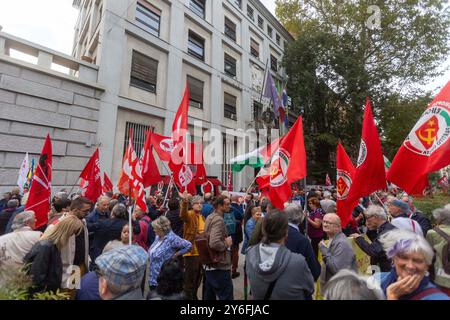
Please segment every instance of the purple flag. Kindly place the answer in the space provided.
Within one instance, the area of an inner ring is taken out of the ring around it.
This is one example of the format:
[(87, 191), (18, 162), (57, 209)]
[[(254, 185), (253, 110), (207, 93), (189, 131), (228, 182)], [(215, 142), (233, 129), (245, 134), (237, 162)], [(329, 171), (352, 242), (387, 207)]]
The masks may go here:
[(263, 95), (266, 97), (271, 98), (273, 103), (273, 110), (274, 113), (278, 118), (279, 114), (279, 110), (280, 106), (282, 109), (282, 105), (279, 98), (275, 84), (271, 75), (270, 70), (269, 72), (268, 70), (267, 75), (266, 83)]

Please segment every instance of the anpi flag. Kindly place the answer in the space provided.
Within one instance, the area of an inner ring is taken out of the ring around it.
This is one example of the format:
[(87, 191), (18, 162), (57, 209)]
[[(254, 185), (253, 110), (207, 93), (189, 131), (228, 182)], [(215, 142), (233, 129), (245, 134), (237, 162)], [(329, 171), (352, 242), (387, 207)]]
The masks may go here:
[(34, 228), (38, 228), (44, 225), (48, 222), (48, 213), (50, 209), (51, 184), (52, 170), (52, 148), (50, 136), (47, 135), (33, 179), (33, 183), (29, 192), (29, 197), (27, 201), (25, 210), (31, 210), (35, 212), (36, 223)]
[(84, 182), (82, 196), (87, 198), (95, 203), (100, 195), (102, 194), (102, 188), (100, 172), (99, 161), (99, 152), (98, 147), (94, 153), (91, 157), (83, 170), (80, 175), (80, 177)]
[(304, 143), (302, 121), (302, 116), (300, 116), (291, 129), (282, 139), (277, 150), (275, 150), (271, 158), (270, 173), (270, 187), (267, 195), (272, 203), (276, 208), (283, 209), (284, 207), (284, 203), (288, 201), (292, 195), (291, 184), (296, 181), (306, 176), (306, 155)]
[(428, 173), (436, 171), (450, 164), (450, 80), (435, 98), (424, 112), (407, 137), (398, 151), (387, 174), (387, 179), (403, 189), (409, 194), (420, 194), (426, 187), (427, 179), (423, 179)]
[(113, 185), (111, 181), (106, 173), (107, 172), (104, 172), (103, 187), (102, 189), (104, 193), (108, 192), (112, 192), (113, 190)]
[(337, 148), (336, 162), (337, 176), (336, 180), (337, 194), (337, 200), (336, 204), (337, 210), (337, 214), (341, 220), (341, 225), (344, 229), (350, 220), (354, 207), (358, 204), (358, 200), (348, 200), (348, 195), (352, 185), (352, 180), (355, 174), (356, 170), (354, 166), (342, 145), (339, 142)]
[(384, 161), (383, 155), (377, 129), (375, 123), (369, 98), (367, 98), (362, 129), (362, 134), (358, 160), (355, 176), (354, 175), (352, 186), (348, 195), (349, 200), (357, 200), (361, 197), (369, 195), (375, 191), (386, 188), (386, 183)]
[(152, 133), (150, 130), (147, 134), (146, 140), (143, 149), (142, 149), (140, 161), (142, 169), (142, 179), (144, 188), (151, 186), (157, 183), (161, 180), (161, 176), (155, 160), (153, 156), (152, 148), (151, 147)]
[(27, 182), (27, 176), (30, 169), (28, 153), (27, 152), (22, 162), (21, 166), (19, 170), (19, 174), (17, 182), (17, 184), (20, 190), (21, 194), (23, 194), (24, 190), (24, 186)]

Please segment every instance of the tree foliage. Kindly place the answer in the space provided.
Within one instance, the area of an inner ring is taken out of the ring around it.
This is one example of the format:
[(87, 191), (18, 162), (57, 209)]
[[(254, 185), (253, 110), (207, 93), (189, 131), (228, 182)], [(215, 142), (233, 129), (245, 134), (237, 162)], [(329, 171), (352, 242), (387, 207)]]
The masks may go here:
[[(330, 172), (329, 163), (333, 161), (337, 139), (342, 140), (347, 151), (354, 159), (358, 153), (364, 102), (368, 95), (372, 100), (376, 115), (386, 115), (379, 123), (386, 137), (390, 139), (391, 127), (382, 123), (389, 116), (399, 120), (402, 115), (393, 109), (394, 103), (410, 102), (424, 95), (417, 85), (426, 83), (429, 79), (438, 75), (441, 62), (448, 56), (449, 43), (450, 12), (446, 1), (422, 1), (418, 0), (406, 1), (306, 0), (277, 0), (276, 14), (285, 27), (297, 38), (286, 51), (283, 62), (289, 77), (288, 91), (294, 102), (303, 112), (306, 142), (311, 161), (309, 171), (317, 180), (321, 181), (326, 171)], [(394, 141), (389, 140), (389, 153), (400, 145), (398, 138)], [(380, 13), (379, 26), (377, 22), (377, 7)], [(413, 114), (402, 112), (411, 119)]]

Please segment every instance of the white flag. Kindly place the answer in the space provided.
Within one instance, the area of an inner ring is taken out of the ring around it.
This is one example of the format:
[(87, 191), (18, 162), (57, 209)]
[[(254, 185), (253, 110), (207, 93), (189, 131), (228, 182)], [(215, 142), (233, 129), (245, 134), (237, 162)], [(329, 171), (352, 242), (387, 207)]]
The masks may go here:
[(19, 176), (17, 182), (17, 184), (22, 194), (23, 194), (24, 190), (23, 189), (24, 186), (27, 181), (27, 177), (29, 170), (29, 163), (28, 154), (27, 152), (24, 159), (22, 162), (19, 172)]

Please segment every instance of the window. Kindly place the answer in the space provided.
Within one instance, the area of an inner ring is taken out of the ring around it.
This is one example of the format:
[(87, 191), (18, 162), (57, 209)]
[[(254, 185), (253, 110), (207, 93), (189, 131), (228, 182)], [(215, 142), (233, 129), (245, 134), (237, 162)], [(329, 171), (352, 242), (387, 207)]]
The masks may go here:
[(236, 120), (236, 97), (231, 95), (227, 93), (224, 93), (224, 116), (227, 118), (231, 119)]
[(267, 26), (267, 31), (269, 38), (272, 38), (273, 29), (268, 25)]
[(232, 57), (225, 53), (224, 58), (224, 73), (231, 77), (235, 77), (236, 75), (236, 60)]
[(190, 96), (189, 105), (196, 108), (203, 109), (203, 94), (204, 82), (188, 75), (187, 78), (189, 89)]
[(253, 119), (254, 121), (260, 119), (262, 114), (263, 107), (262, 103), (257, 102), (259, 101), (254, 101), (253, 106)]
[(240, 8), (241, 8), (241, 4), (242, 0), (234, 0), (234, 3)]
[(144, 55), (138, 52), (133, 51), (132, 55), (131, 76), (130, 81), (130, 85), (155, 93), (156, 92), (157, 76), (158, 61)]
[(258, 15), (258, 24), (259, 28), (263, 29), (263, 26), (264, 22), (262, 17)]
[(251, 38), (250, 40), (251, 44), (250, 51), (251, 55), (257, 58), (259, 58), (259, 45), (256, 41)]
[(205, 0), (190, 0), (189, 6), (191, 10), (197, 14), (199, 16), (203, 18), (205, 17)]
[(252, 8), (248, 5), (247, 6), (247, 15), (250, 19), (250, 20), (254, 21), (254, 12)]
[(189, 30), (188, 41), (188, 53), (193, 56), (203, 61), (204, 61), (204, 39), (197, 35), (193, 32)]
[(224, 27), (225, 35), (234, 41), (236, 41), (236, 24), (235, 24), (230, 20), (226, 17), (225, 18)]
[(276, 34), (276, 41), (277, 45), (281, 46), (280, 45), (280, 38), (279, 34)]
[(278, 62), (276, 57), (272, 55), (270, 55), (271, 70), (272, 70), (276, 72), (278, 71)]
[(141, 154), (141, 150), (143, 149), (145, 141), (147, 134), (148, 131), (152, 131), (152, 127), (147, 125), (137, 124), (139, 123), (126, 122), (123, 153), (125, 154), (126, 151), (128, 147), (129, 141), (129, 136), (130, 128), (132, 131), (132, 140), (135, 152), (136, 152), (138, 158), (139, 158)]
[(161, 11), (157, 9), (148, 3), (139, 1), (136, 7), (136, 19), (142, 26), (145, 30), (158, 37), (159, 37)]

